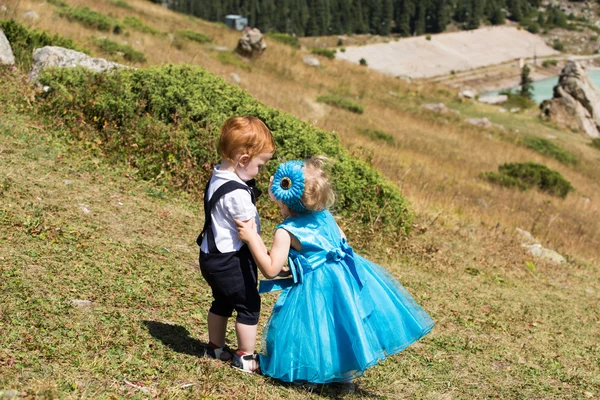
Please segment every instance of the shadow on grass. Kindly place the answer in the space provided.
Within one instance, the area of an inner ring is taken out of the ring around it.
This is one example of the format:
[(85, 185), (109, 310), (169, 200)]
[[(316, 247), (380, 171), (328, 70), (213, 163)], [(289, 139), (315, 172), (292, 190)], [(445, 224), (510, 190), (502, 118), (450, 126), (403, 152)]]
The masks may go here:
[(143, 321), (143, 323), (147, 328), (151, 336), (161, 341), (166, 346), (177, 352), (200, 357), (204, 356), (206, 350), (207, 344), (200, 341), (189, 336), (189, 331), (183, 327), (178, 325), (174, 325), (153, 321)]
[(371, 393), (361, 388), (359, 383), (355, 383), (353, 392), (346, 392), (347, 386), (344, 384), (337, 383), (327, 384), (317, 384), (312, 387), (305, 385), (298, 385), (291, 383), (283, 382), (269, 377), (265, 377), (265, 382), (273, 386), (280, 386), (294, 389), (299, 393), (303, 392), (308, 394), (311, 393), (322, 398), (331, 399), (355, 398), (355, 396), (365, 399), (388, 399), (389, 397)]

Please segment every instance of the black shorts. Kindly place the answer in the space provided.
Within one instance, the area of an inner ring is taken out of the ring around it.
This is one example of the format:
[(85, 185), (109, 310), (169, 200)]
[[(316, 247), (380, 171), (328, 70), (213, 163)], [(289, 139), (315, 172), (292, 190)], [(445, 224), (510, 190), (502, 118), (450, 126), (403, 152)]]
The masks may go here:
[(209, 312), (224, 317), (230, 318), (234, 309), (237, 313), (236, 321), (246, 325), (258, 325), (261, 301), (257, 288), (257, 267), (248, 248), (245, 244), (238, 252), (211, 254), (200, 252), (200, 267), (202, 275), (211, 287), (214, 299)]

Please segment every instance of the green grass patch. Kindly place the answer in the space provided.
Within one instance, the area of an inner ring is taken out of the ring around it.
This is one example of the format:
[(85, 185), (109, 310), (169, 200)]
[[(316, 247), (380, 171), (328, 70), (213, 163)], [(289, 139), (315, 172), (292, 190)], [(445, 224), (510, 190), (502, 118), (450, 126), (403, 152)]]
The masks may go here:
[(267, 37), (276, 41), (290, 46), (296, 49), (300, 49), (300, 44), (297, 38), (297, 37), (288, 34), (275, 32), (271, 32), (267, 34)]
[(221, 63), (238, 67), (247, 71), (252, 71), (252, 67), (248, 63), (242, 59), (234, 52), (230, 52), (226, 51), (227, 52), (221, 52), (217, 53), (216, 57)]
[(192, 41), (200, 43), (208, 43), (212, 41), (213, 40), (209, 37), (201, 33), (195, 31), (189, 30), (180, 30), (175, 33), (180, 37), (191, 41)]
[(545, 60), (542, 62), (542, 66), (545, 68), (548, 68), (552, 66), (556, 66), (558, 65), (558, 61), (554, 59), (547, 59), (549, 60)]
[(136, 50), (129, 45), (125, 44), (121, 44), (105, 38), (96, 38), (94, 42), (102, 52), (112, 55), (116, 55), (121, 54), (124, 59), (131, 62), (138, 63), (144, 63), (147, 61), (145, 56), (143, 52)]
[(499, 166), (498, 173), (492, 172), (485, 172), (481, 174), (481, 177), (495, 184), (507, 187), (515, 187), (521, 190), (525, 190), (531, 188), (535, 188), (553, 195), (564, 198), (574, 189), (569, 181), (568, 181), (558, 172), (543, 165), (531, 162), (524, 163), (506, 163)]
[(311, 48), (311, 53), (316, 55), (325, 57), (330, 59), (334, 59), (336, 54), (336, 50), (334, 49), (320, 48)]
[(154, 35), (158, 34), (160, 32), (148, 25), (140, 19), (136, 17), (126, 16), (123, 21), (125, 25), (137, 31), (144, 33), (148, 33)]
[(364, 107), (358, 104), (339, 96), (335, 95), (324, 95), (318, 97), (316, 101), (327, 104), (334, 107), (347, 110), (354, 113), (360, 114), (364, 114)]
[(555, 159), (564, 164), (569, 164), (574, 165), (578, 163), (577, 157), (551, 141), (547, 139), (536, 137), (525, 137), (521, 139), (525, 146), (543, 155), (545, 155)]
[(134, 9), (133, 8), (130, 4), (125, 1), (121, 0), (109, 0), (109, 3), (118, 7), (130, 10)]
[(122, 23), (115, 19), (98, 12), (94, 11), (87, 7), (77, 8), (68, 7), (59, 12), (60, 15), (72, 21), (76, 21), (85, 26), (96, 30), (112, 32), (119, 35), (123, 29)]
[(388, 133), (381, 130), (371, 129), (359, 129), (358, 132), (364, 136), (368, 137), (373, 140), (377, 141), (381, 141), (386, 143), (390, 145), (394, 145), (395, 143), (394, 137)]
[(0, 21), (0, 25), (11, 46), (15, 59), (16, 65), (23, 71), (29, 71), (32, 64), (32, 54), (35, 49), (47, 46), (58, 46), (83, 52), (89, 55), (89, 51), (78, 46), (73, 40), (62, 37), (57, 34), (53, 35), (37, 30), (30, 30), (26, 28), (20, 23), (13, 20)]
[[(41, 104), (42, 111), (50, 115), (61, 115), (67, 125), (75, 127), (76, 136), (85, 133), (87, 142), (100, 143), (104, 152), (117, 162), (126, 162), (137, 170), (139, 178), (152, 179), (192, 192), (200, 190), (198, 183), (208, 178), (212, 170), (210, 166), (219, 161), (216, 144), (220, 126), (226, 118), (232, 115), (254, 115), (266, 122), (276, 138), (278, 159), (285, 160), (321, 154), (332, 159), (331, 173), (338, 194), (337, 214), (356, 223), (356, 235), (367, 235), (375, 229), (381, 232), (408, 232), (412, 217), (406, 202), (395, 185), (385, 179), (366, 163), (352, 156), (343, 148), (337, 135), (323, 131), (290, 115), (261, 104), (237, 86), (229, 84), (199, 67), (172, 65), (147, 69), (114, 71), (109, 74), (97, 74), (81, 69), (48, 70), (41, 76), (41, 83), (50, 87)], [(277, 163), (273, 162), (264, 171), (259, 181), (267, 183), (269, 174), (273, 173)], [(378, 210), (377, 218), (373, 220), (373, 210)]]
[(599, 150), (600, 150), (600, 138), (595, 138), (590, 142), (590, 146)]

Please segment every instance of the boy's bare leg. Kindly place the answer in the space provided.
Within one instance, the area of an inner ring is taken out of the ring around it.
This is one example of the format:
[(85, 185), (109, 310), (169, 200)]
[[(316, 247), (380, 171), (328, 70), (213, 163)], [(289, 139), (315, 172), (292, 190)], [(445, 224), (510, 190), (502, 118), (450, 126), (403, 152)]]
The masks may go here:
[(208, 320), (209, 341), (215, 345), (222, 348), (225, 344), (225, 336), (228, 318), (217, 315), (209, 311), (207, 320)]
[(238, 349), (246, 354), (253, 354), (255, 349), (257, 330), (257, 325), (246, 325), (236, 321), (236, 330), (238, 342)]

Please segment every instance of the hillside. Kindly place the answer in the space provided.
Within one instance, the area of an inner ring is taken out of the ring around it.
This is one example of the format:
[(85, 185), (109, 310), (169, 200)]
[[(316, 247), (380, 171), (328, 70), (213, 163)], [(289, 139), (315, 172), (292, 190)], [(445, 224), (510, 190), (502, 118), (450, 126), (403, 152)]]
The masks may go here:
[[(391, 239), (372, 232), (353, 232), (352, 220), (347, 223), (352, 244), (395, 274), (438, 323), (435, 330), (422, 342), (370, 372), (358, 382), (358, 392), (347, 398), (472, 398), (476, 397), (593, 398), (600, 394), (596, 333), (600, 293), (598, 263), (600, 252), (600, 152), (584, 137), (538, 120), (535, 108), (511, 113), (456, 97), (456, 93), (446, 87), (420, 83), (410, 84), (346, 63), (320, 58), (321, 68), (311, 68), (301, 61), (306, 52), (271, 40), (264, 57), (248, 61), (231, 53), (239, 35), (221, 26), (170, 12), (143, 0), (94, 2), (68, 1), (70, 7), (87, 7), (119, 21), (136, 16), (144, 25), (130, 23), (118, 35), (60, 16), (61, 6), (33, 1), (4, 1), (7, 15), (34, 27), (70, 38), (96, 55), (144, 68), (169, 62), (197, 65), (239, 86), (264, 104), (291, 113), (306, 122), (338, 135), (349, 152), (373, 165), (402, 191), (415, 215), (410, 237)], [(327, 387), (313, 393), (256, 377), (241, 376), (221, 365), (198, 357), (206, 337), (204, 314), (209, 293), (197, 273), (195, 237), (202, 222), (197, 200), (189, 194), (138, 176), (140, 170), (106, 157), (100, 143), (74, 140), (61, 115), (41, 117), (22, 73), (3, 71), (0, 80), (0, 169), (2, 202), (0, 251), (3, 304), (0, 341), (0, 391), (13, 389), (30, 396), (93, 398), (100, 396), (255, 398), (317, 398), (337, 396)], [(481, 178), (483, 172), (496, 171), (501, 163), (535, 161), (560, 172), (576, 189), (564, 199), (536, 190), (523, 191), (497, 186)], [(530, 231), (545, 246), (566, 255), (569, 263), (559, 265), (530, 256), (520, 243), (516, 227)], [(563, 163), (528, 146), (532, 138), (544, 138), (575, 157), (577, 162)], [(142, 52), (147, 62), (128, 62), (123, 51), (108, 51), (94, 37), (104, 37)], [(320, 95), (337, 95), (364, 106), (364, 114), (356, 114), (316, 101)], [(212, 41), (200, 44), (176, 34), (187, 29), (209, 37)], [(490, 128), (475, 127), (464, 121), (470, 117), (487, 117), (497, 125)], [(440, 102), (456, 112), (436, 113), (420, 106)], [(80, 309), (70, 305), (75, 299), (92, 300), (96, 306)], [(40, 18), (32, 20), (22, 14), (34, 9)], [(271, 232), (276, 221), (272, 215), (264, 231)], [(274, 302), (265, 300), (265, 311)]]

